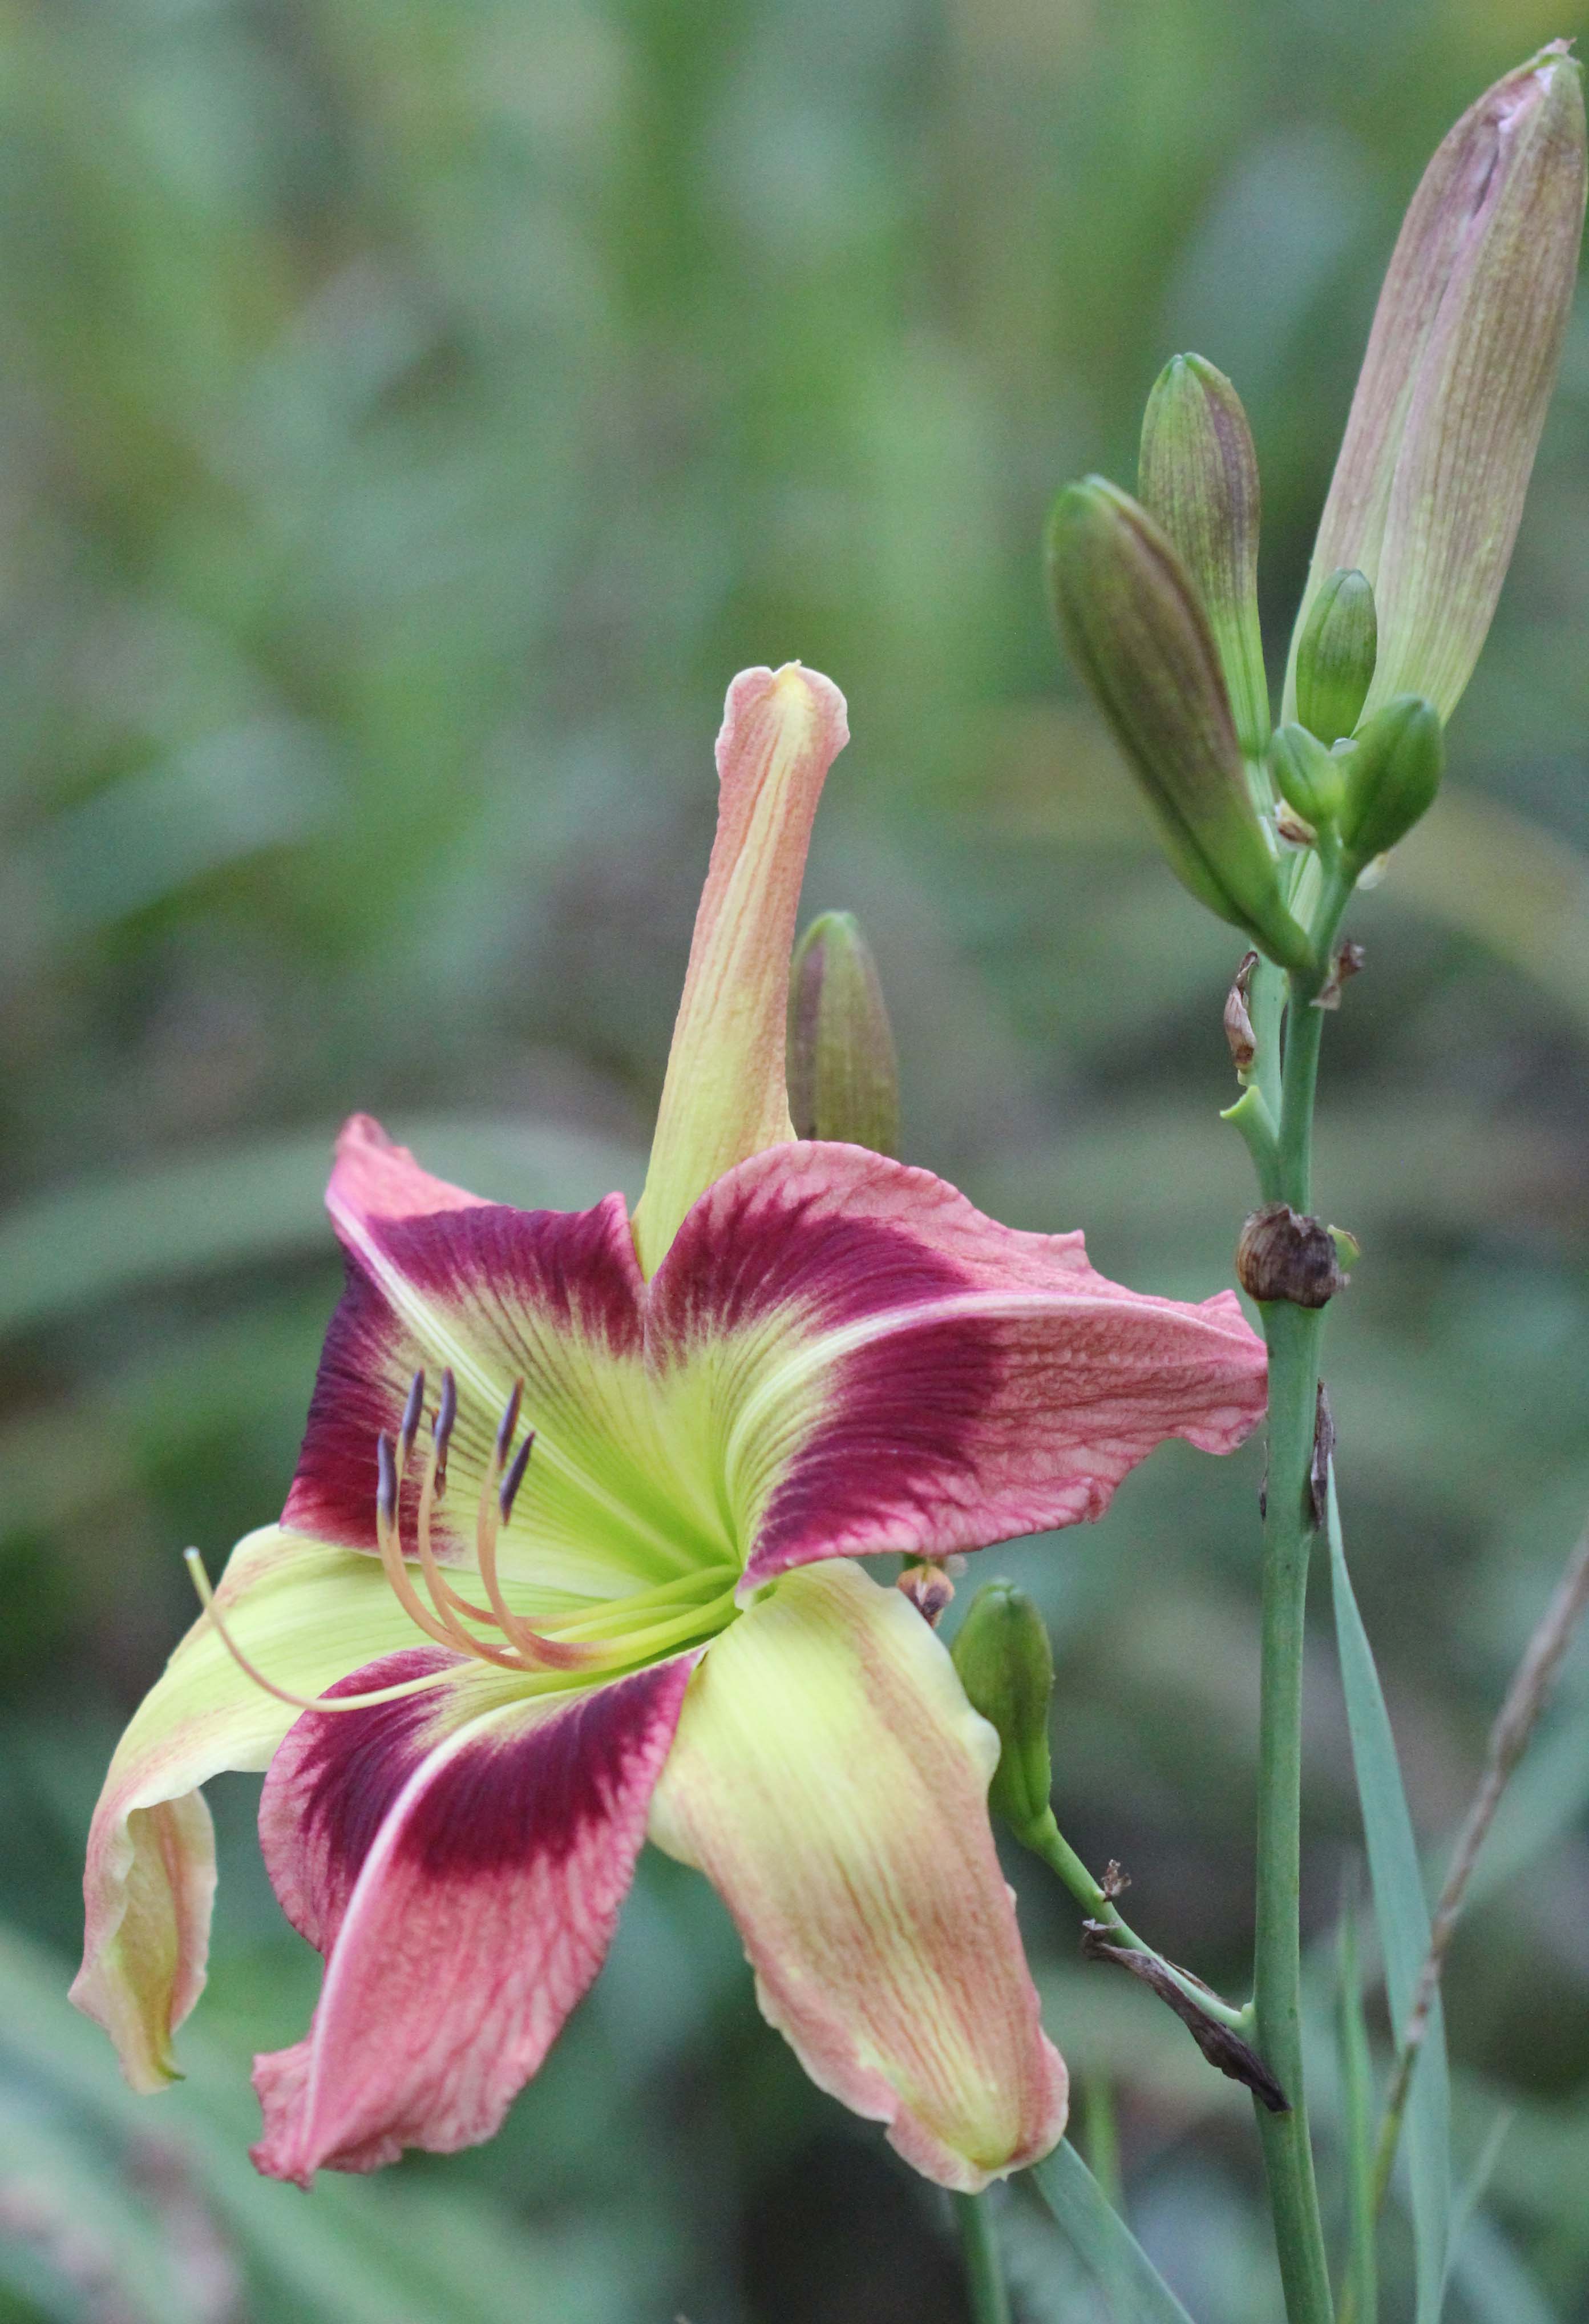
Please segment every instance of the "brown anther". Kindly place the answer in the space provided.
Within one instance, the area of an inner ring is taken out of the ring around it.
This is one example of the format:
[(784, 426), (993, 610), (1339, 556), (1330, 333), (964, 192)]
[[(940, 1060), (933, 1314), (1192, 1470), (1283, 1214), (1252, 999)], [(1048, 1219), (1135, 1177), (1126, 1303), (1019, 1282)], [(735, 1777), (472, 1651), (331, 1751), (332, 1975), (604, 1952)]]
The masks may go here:
[(1243, 1288), (1260, 1304), (1284, 1301), (1309, 1309), (1320, 1308), (1349, 1281), (1339, 1267), (1336, 1243), (1328, 1228), (1317, 1219), (1298, 1213), (1289, 1205), (1280, 1202), (1260, 1208), (1246, 1220), (1236, 1250), (1236, 1273)]
[(499, 1469), (505, 1464), (518, 1423), (523, 1394), (523, 1380), (519, 1379), (515, 1382), (498, 1426), (495, 1442), (495, 1456)]
[(940, 1563), (931, 1561), (916, 1561), (906, 1565), (897, 1578), (896, 1585), (930, 1627), (935, 1628), (955, 1595), (954, 1585)]
[(510, 1517), (514, 1503), (522, 1482), (535, 1442), (535, 1434), (533, 1430), (528, 1434), (503, 1478), (499, 1491), (499, 1506), (502, 1521), (506, 1523)]
[(1336, 1443), (1336, 1434), (1327, 1391), (1322, 1380), (1318, 1385), (1314, 1441), (1309, 1472), (1309, 1498), (1314, 1530), (1321, 1530), (1327, 1522), (1329, 1472)]
[(457, 1395), (455, 1377), (450, 1368), (443, 1370), (441, 1391), (433, 1432), (436, 1457), (435, 1491), (438, 1499), (445, 1491), (446, 1482), (448, 1449), (457, 1414)]
[(400, 1463), (405, 1468), (411, 1454), (423, 1409), (427, 1377), (422, 1368), (413, 1374), (405, 1404), (399, 1432)]
[(1366, 956), (1363, 945), (1348, 939), (1338, 947), (1333, 958), (1329, 973), (1324, 985), (1310, 1005), (1318, 1010), (1339, 1010), (1343, 985), (1364, 968)]
[(377, 1437), (377, 1464), (378, 1470), (377, 1503), (378, 1514), (383, 1523), (389, 1526), (396, 1524), (399, 1495), (399, 1471), (392, 1441), (383, 1431)]
[(1241, 960), (1225, 1004), (1224, 1027), (1233, 1063), (1238, 1074), (1244, 1073), (1252, 1065), (1255, 1054), (1255, 1040), (1248, 1008), (1251, 977), (1259, 959), (1257, 952), (1250, 949)]

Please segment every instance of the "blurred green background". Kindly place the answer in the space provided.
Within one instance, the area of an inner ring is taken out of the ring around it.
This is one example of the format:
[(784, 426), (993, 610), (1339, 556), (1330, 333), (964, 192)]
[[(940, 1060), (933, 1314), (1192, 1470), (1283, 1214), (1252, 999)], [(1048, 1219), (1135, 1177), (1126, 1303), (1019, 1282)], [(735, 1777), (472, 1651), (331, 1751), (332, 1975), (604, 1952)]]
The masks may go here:
[[(376, 1110), (439, 1171), (504, 1198), (574, 1205), (638, 1177), (713, 819), (710, 741), (733, 670), (798, 655), (846, 687), (855, 739), (830, 780), (806, 898), (863, 916), (896, 1016), (909, 1154), (1018, 1224), (1087, 1228), (1096, 1262), (1144, 1288), (1201, 1297), (1225, 1282), (1248, 1190), (1219, 1019), (1236, 944), (1176, 888), (1048, 632), (1035, 544), (1056, 484), (1090, 466), (1131, 482), (1141, 402), (1168, 354), (1196, 346), (1235, 376), (1264, 466), (1264, 610), (1280, 652), (1395, 223), (1429, 148), (1485, 82), (1589, 12), (1535, 0), (12, 0), (0, 12), (0, 2319), (112, 2324), (959, 2324), (959, 2271), (939, 2199), (805, 2081), (758, 2016), (732, 1932), (703, 1882), (648, 1857), (609, 1969), (493, 2146), (299, 2195), (252, 2175), (247, 2058), (302, 2030), (319, 1965), (280, 1920), (256, 1861), (248, 1779), (215, 1786), (225, 1858), (213, 1978), (170, 2097), (132, 2101), (98, 2034), (65, 2007), (85, 1821), (116, 1729), (193, 1610), (179, 1548), (222, 1554), (282, 1501), (337, 1266), (318, 1204), (330, 1136), (349, 1109)], [(1349, 1542), (1432, 1863), (1468, 1793), (1503, 1684), (1589, 1499), (1589, 309), (1579, 314), (1493, 641), (1453, 729), (1450, 791), (1350, 924), (1370, 953), (1327, 1043), (1320, 1199), (1366, 1250), (1330, 1343)], [(1171, 1447), (1128, 1484), (1104, 1524), (983, 1558), (1037, 1591), (1054, 1628), (1061, 1821), (1084, 1854), (1127, 1865), (1137, 1925), (1231, 1990), (1246, 1975), (1255, 1721), (1256, 1448), (1221, 1464)], [(1460, 2163), (1514, 2113), (1450, 2308), (1477, 2324), (1589, 2319), (1589, 1655), (1579, 1650), (1501, 1832), (1449, 1975)], [(1245, 2107), (1144, 1991), (1078, 1959), (1075, 1913), (1034, 1865), (1013, 1868), (1049, 2014), (1085, 2100), (1117, 2103), (1131, 2221), (1201, 2324), (1272, 2324), (1279, 2311)], [(1326, 1932), (1360, 1844), (1327, 1619), (1309, 1691), (1308, 1920)], [(1028, 2324), (1103, 2317), (1019, 2189), (1003, 2216)], [(1318, 2070), (1326, 2200), (1337, 2217), (1327, 2037)]]

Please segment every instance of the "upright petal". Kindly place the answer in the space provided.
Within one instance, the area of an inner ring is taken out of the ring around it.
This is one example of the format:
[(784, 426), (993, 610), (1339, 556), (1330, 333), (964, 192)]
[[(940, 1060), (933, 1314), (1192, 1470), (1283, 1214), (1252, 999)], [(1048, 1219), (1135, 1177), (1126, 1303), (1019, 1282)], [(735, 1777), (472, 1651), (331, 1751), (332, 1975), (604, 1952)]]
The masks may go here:
[[(254, 2160), (266, 2173), (307, 2185), (318, 2167), (372, 2171), (412, 2145), (446, 2153), (490, 2136), (600, 1967), (642, 1840), (652, 1786), (671, 1739), (691, 1665), (681, 1658), (593, 1689), (527, 1694), (524, 1683), (459, 1663), (455, 1688), (346, 1714), (305, 1713), (273, 1763), (261, 1805), (261, 1837), (276, 1892), (297, 1927), (328, 1955), (325, 1983), (308, 2040), (256, 2061), (255, 2080), (266, 2117)], [(447, 1666), (449, 1656), (431, 1648), (388, 1658), (357, 1675), (350, 1692)]]
[[(202, 1991), (215, 1874), (211, 1822), (197, 1786), (222, 1770), (263, 1768), (298, 1712), (246, 1678), (211, 1624), (202, 1618), (187, 1635), (135, 1714), (115, 1752), (91, 1824), (85, 1877), (85, 1956), (70, 1997), (110, 2033), (134, 2089), (158, 2089), (176, 2074), (170, 2040)], [(271, 1528), (248, 1537), (234, 1552), (216, 1596), (234, 1638), (276, 1683), (305, 1695), (315, 1695), (377, 1653), (414, 1643), (418, 1634), (372, 1561)]]
[[(659, 1537), (641, 1359), (644, 1291), (622, 1196), (614, 1194), (585, 1213), (528, 1212), (476, 1202), (428, 1178), (362, 1117), (344, 1131), (327, 1202), (346, 1250), (347, 1287), (328, 1332), (284, 1524), (355, 1548), (375, 1548), (376, 1436), (397, 1431), (412, 1373), (426, 1370), (434, 1403), (444, 1367), (455, 1373), (459, 1408), (449, 1455), (450, 1489), (436, 1515), (437, 1554), (450, 1564), (472, 1560), (476, 1499), (499, 1418), (516, 1380), (525, 1381), (525, 1419), (538, 1431), (534, 1479), (519, 1499), (500, 1550), (503, 1573), (530, 1579), (562, 1597), (608, 1594), (641, 1578), (665, 1578), (688, 1560)], [(605, 1470), (623, 1466), (626, 1446), (635, 1471), (632, 1494), (611, 1490)], [(404, 1536), (410, 1539), (418, 1489), (412, 1470), (403, 1495)]]
[(730, 686), (716, 748), (721, 793), (718, 827), (675, 1026), (646, 1186), (634, 1217), (635, 1241), (645, 1273), (654, 1272), (692, 1202), (721, 1173), (751, 1155), (794, 1138), (785, 1088), (785, 1030), (790, 954), (812, 823), (827, 770), (848, 739), (844, 698), (828, 678), (791, 664), (744, 671)]
[(710, 1648), (693, 1683), (652, 1808), (651, 1835), (666, 1850), (705, 1871), (730, 1907), (755, 1971), (763, 2015), (788, 2038), (812, 2078), (859, 2115), (887, 2124), (890, 2142), (919, 2171), (944, 2186), (969, 2190), (1037, 2159), (1059, 2141), (1066, 2117), (1066, 2070), (1045, 2036), (988, 1823), (986, 1792), (998, 1747), (992, 1730), (969, 1706), (944, 1647), (904, 1599), (845, 1563), (787, 1577)]
[(741, 1598), (771, 1575), (819, 1557), (888, 1551), (940, 1554), (1099, 1516), (1123, 1477), (1161, 1442), (1176, 1435), (1214, 1453), (1230, 1451), (1254, 1426), (1265, 1402), (1265, 1353), (1231, 1292), (1198, 1305), (1133, 1293), (1092, 1269), (1079, 1234), (1047, 1236), (1004, 1228), (938, 1178), (852, 1147), (812, 1142), (758, 1157), (725, 1176), (695, 1206), (650, 1288), (652, 1338), (707, 1362), (714, 1338), (721, 1343), (721, 1463), (746, 1565)]

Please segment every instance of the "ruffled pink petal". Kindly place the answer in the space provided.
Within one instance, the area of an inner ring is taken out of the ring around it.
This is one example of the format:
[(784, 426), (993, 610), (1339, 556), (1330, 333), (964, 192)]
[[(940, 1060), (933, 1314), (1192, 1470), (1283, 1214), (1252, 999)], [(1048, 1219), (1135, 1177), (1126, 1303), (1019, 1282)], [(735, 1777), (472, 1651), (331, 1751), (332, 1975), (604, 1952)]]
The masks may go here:
[[(482, 1203), (425, 1174), (367, 1118), (359, 1116), (345, 1126), (326, 1200), (346, 1253), (347, 1287), (328, 1330), (296, 1474), (282, 1517), (287, 1526), (354, 1548), (375, 1548), (376, 1436), (396, 1432), (413, 1371), (427, 1370), (434, 1398), (444, 1366), (455, 1370), (461, 1406), (453, 1461), (459, 1489), (451, 1499), (468, 1536), (473, 1489), (498, 1416), (516, 1379), (527, 1378), (537, 1413), (564, 1401), (581, 1344), (609, 1352), (638, 1351), (642, 1285), (622, 1196), (614, 1194), (588, 1213), (526, 1212)], [(438, 1546), (445, 1558), (460, 1552), (445, 1506), (438, 1522)], [(405, 1495), (405, 1524), (412, 1526), (414, 1486)]]
[[(500, 1677), (460, 1664), (457, 1687), (349, 1713), (305, 1713), (276, 1755), (262, 1797), (261, 1834), (268, 1868), (285, 1911), (328, 1959), (322, 1994), (306, 2042), (255, 2061), (265, 2128), (253, 2156), (262, 2172), (307, 2185), (319, 2167), (372, 2171), (412, 2145), (446, 2153), (491, 2136), (599, 1969), (643, 1838), (650, 1794), (674, 1734), (692, 1664), (682, 1658), (575, 1694), (510, 1694)], [(335, 1691), (363, 1691), (448, 1665), (445, 1653), (421, 1649), (381, 1659)]]
[(741, 1617), (703, 1657), (652, 1806), (652, 1838), (707, 1874), (730, 1906), (754, 1968), (763, 2014), (792, 2043), (811, 2078), (860, 2116), (886, 2123), (890, 2142), (914, 2168), (941, 2184), (969, 2191), (1042, 2156), (1061, 2136), (1066, 2115), (1066, 2070), (1043, 2034), (1008, 1891), (993, 1845), (985, 1795), (999, 1748), (992, 1730), (969, 1707), (945, 1648), (897, 1591), (875, 1584), (856, 1564), (839, 1562), (788, 1576)]
[(1174, 1435), (1213, 1453), (1231, 1451), (1254, 1426), (1265, 1402), (1265, 1352), (1229, 1291), (1199, 1305), (1137, 1294), (1097, 1274), (1078, 1234), (1049, 1236), (1004, 1228), (933, 1176), (844, 1145), (806, 1143), (760, 1155), (725, 1176), (695, 1204), (651, 1286), (648, 1327), (657, 1346), (671, 1341), (683, 1355), (725, 1333), (758, 1347), (742, 1368), (738, 1420), (726, 1446), (731, 1485), (756, 1508), (744, 1589), (815, 1558), (884, 1551), (941, 1554), (1100, 1516), (1120, 1480), (1160, 1443)]

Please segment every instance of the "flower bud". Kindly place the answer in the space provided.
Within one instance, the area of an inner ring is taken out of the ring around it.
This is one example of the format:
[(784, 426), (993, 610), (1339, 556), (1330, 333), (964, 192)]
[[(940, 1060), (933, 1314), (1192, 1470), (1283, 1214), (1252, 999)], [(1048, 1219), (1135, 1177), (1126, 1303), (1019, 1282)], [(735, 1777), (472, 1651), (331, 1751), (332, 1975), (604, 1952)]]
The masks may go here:
[(1285, 715), (1295, 714), (1298, 649), (1325, 578), (1342, 567), (1359, 567), (1374, 586), (1380, 644), (1368, 709), (1411, 689), (1426, 696), (1447, 719), (1471, 676), (1505, 575), (1567, 324), (1584, 210), (1585, 125), (1579, 68), (1558, 42), (1495, 84), (1456, 124), (1434, 155), (1410, 208), (1386, 276), (1314, 553), (1293, 650)]
[(1171, 541), (1136, 501), (1099, 477), (1067, 487), (1052, 512), (1047, 541), (1049, 581), (1059, 625), (1075, 659), (1133, 767), (1158, 823), (1164, 852), (1181, 882), (1211, 910), (1247, 933), (1274, 961), (1290, 969), (1312, 966), (1310, 945), (1282, 900), (1275, 859), (1250, 793), (1218, 656), (1202, 603)]
[(1046, 1628), (1031, 1598), (1010, 1582), (996, 1580), (979, 1590), (950, 1649), (964, 1690), (973, 1707), (997, 1729), (1002, 1753), (989, 1788), (989, 1803), (1019, 1837), (1028, 1833), (1049, 1814), (1052, 1777), (1048, 1729), (1053, 1680), (1052, 1652)]
[(789, 1109), (796, 1136), (851, 1142), (891, 1157), (897, 1153), (899, 1124), (898, 1073), (892, 1032), (873, 956), (853, 915), (831, 911), (813, 921), (796, 945), (791, 968), (787, 1048)]
[(1224, 673), (1238, 741), (1248, 758), (1262, 757), (1272, 724), (1256, 592), (1261, 503), (1258, 466), (1245, 410), (1230, 381), (1205, 358), (1192, 355), (1173, 357), (1154, 384), (1144, 412), (1139, 464), (1139, 500), (1173, 543), (1203, 601)]
[(1362, 866), (1395, 845), (1431, 806), (1441, 779), (1444, 752), (1442, 728), (1432, 704), (1419, 696), (1402, 695), (1386, 705), (1367, 722), (1342, 760), (1346, 793), (1336, 824), (1348, 864)]
[(1315, 831), (1334, 825), (1345, 795), (1344, 764), (1302, 725), (1290, 724), (1278, 729), (1269, 752), (1269, 765), (1283, 800)]
[(1299, 641), (1296, 677), (1297, 712), (1302, 725), (1326, 745), (1352, 734), (1360, 717), (1374, 672), (1377, 655), (1377, 617), (1373, 586), (1361, 571), (1343, 568), (1327, 576), (1314, 597)]

